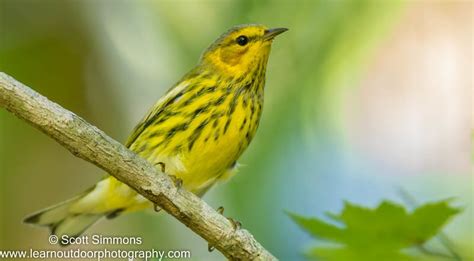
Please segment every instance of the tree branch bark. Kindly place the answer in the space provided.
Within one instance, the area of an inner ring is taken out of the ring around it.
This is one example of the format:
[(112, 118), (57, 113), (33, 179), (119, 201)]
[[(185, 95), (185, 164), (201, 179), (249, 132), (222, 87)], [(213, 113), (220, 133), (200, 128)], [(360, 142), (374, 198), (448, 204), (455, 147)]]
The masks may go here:
[(227, 257), (232, 260), (277, 260), (273, 255), (261, 246), (246, 229), (235, 229), (232, 223), (191, 192), (177, 188), (172, 180), (166, 175), (160, 172), (150, 163), (137, 155), (118, 142), (108, 136), (102, 131), (75, 114), (65, 109), (4, 73), (0, 72), (0, 106), (26, 121), (52, 138), (70, 151), (74, 155), (92, 163), (106, 171), (166, 211), (203, 238)]

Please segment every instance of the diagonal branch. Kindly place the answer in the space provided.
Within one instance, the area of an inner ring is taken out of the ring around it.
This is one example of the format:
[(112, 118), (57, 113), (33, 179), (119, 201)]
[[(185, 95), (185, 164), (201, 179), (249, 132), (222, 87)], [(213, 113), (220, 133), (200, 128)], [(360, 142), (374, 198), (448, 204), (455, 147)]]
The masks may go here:
[(277, 260), (274, 256), (261, 246), (246, 229), (235, 229), (231, 222), (195, 195), (183, 189), (177, 189), (172, 180), (166, 175), (160, 172), (147, 161), (134, 153), (118, 142), (108, 136), (98, 128), (88, 123), (82, 118), (53, 102), (4, 73), (0, 72), (0, 106), (11, 112), (40, 130), (58, 142), (76, 156), (92, 163), (106, 171), (166, 211), (203, 238), (227, 257), (232, 260)]

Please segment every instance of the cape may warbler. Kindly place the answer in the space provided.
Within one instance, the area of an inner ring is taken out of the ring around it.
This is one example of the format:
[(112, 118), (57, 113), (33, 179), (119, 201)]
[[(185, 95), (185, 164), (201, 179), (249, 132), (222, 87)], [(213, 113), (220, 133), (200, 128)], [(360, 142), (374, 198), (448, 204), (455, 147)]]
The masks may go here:
[[(236, 161), (248, 146), (255, 134), (262, 111), (266, 68), (273, 38), (288, 29), (282, 28), (269, 29), (261, 25), (241, 25), (228, 30), (205, 50), (197, 66), (188, 73), (163, 96), (136, 127), (126, 142), (127, 147), (157, 166), (165, 167), (165, 172), (178, 178), (186, 189), (201, 197), (217, 181), (228, 179), (235, 171)], [(27, 218), (25, 222), (49, 227), (52, 233), (59, 235), (77, 236), (102, 217), (114, 217), (121, 213), (151, 207), (152, 203), (113, 177), (109, 176), (99, 182), (92, 188), (74, 198), (41, 211)]]

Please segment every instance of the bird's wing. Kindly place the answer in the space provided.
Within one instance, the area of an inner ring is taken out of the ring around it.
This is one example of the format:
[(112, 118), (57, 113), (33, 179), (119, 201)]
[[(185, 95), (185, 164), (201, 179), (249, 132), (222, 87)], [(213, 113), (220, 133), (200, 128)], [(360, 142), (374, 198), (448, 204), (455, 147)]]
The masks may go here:
[(136, 140), (140, 135), (157, 117), (165, 108), (174, 102), (182, 96), (185, 89), (189, 84), (188, 81), (182, 81), (176, 85), (169, 90), (164, 96), (160, 98), (150, 110), (147, 114), (134, 129), (131, 134), (128, 138), (125, 144), (128, 149)]

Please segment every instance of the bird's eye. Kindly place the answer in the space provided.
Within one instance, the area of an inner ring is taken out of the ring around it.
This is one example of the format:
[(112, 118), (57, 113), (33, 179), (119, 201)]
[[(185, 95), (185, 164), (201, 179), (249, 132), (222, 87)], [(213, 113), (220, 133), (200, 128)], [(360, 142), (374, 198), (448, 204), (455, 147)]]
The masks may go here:
[(248, 39), (249, 40), (247, 36), (242, 35), (236, 38), (237, 45), (238, 44), (242, 46), (244, 46), (248, 43)]

